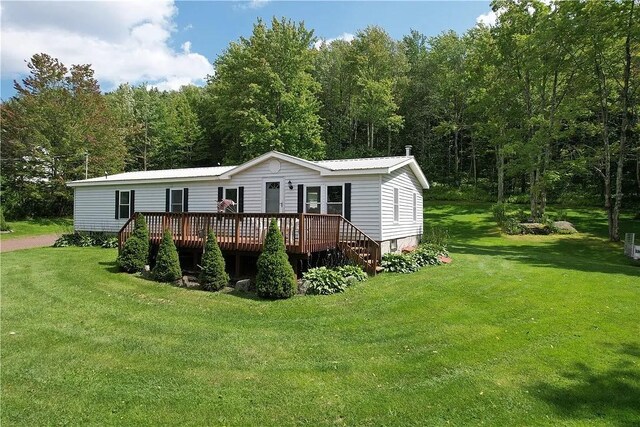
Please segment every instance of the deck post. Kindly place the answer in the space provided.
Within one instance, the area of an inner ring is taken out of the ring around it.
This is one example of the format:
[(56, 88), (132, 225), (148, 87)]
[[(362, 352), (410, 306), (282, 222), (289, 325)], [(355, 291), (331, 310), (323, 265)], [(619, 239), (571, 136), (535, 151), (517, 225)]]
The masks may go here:
[[(240, 239), (240, 216), (239, 214), (235, 214), (235, 249), (238, 250), (240, 245), (239, 241)], [(237, 265), (239, 264), (239, 261), (236, 261)], [(239, 259), (237, 256), (237, 260)]]
[(300, 253), (304, 253), (305, 251), (305, 217), (304, 213), (300, 213), (302, 214), (299, 214), (299, 248), (298, 252)]

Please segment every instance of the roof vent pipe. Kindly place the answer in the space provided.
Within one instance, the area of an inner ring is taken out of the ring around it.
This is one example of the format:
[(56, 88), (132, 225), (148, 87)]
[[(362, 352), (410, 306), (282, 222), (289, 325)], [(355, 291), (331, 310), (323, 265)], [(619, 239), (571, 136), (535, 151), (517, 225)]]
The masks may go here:
[(411, 156), (411, 153), (412, 145), (405, 145), (406, 155), (407, 156)]

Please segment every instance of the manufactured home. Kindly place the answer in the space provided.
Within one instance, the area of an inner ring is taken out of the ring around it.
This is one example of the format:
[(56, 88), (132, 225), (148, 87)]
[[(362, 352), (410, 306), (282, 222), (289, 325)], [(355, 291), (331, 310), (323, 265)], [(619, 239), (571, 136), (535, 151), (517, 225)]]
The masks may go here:
[(430, 188), (427, 180), (414, 158), (407, 151), (407, 156), (311, 161), (273, 151), (238, 166), (230, 166), (130, 172), (70, 182), (69, 186), (74, 189), (74, 227), (76, 231), (106, 231), (119, 233), (121, 245), (131, 232), (134, 213), (141, 213), (146, 217), (153, 243), (158, 243), (162, 230), (169, 228), (178, 247), (202, 249), (204, 237), (209, 229), (215, 230), (223, 251), (241, 253), (259, 253), (268, 222), (272, 217), (278, 220), (289, 255), (304, 258), (314, 253), (335, 249), (341, 250), (370, 270), (376, 266), (382, 254), (418, 244), (423, 232), (423, 190)]

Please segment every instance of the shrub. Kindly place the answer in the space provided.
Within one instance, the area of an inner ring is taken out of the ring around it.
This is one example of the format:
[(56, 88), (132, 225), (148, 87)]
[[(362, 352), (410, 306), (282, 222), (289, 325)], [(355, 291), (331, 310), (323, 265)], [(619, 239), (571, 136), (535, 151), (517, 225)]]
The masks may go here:
[(225, 269), (225, 262), (214, 232), (210, 231), (208, 235), (205, 247), (205, 251), (202, 257), (202, 264), (199, 279), (204, 290), (216, 291), (221, 289), (229, 283), (229, 276)]
[(506, 233), (511, 235), (524, 234), (526, 233), (526, 230), (520, 223), (516, 218), (508, 218), (502, 225), (502, 230)]
[(283, 238), (278, 227), (276, 220), (272, 218), (265, 240), (263, 250), (258, 259), (257, 266), (256, 286), (258, 295), (265, 298), (289, 298), (293, 296), (297, 289), (297, 283), (295, 274), (287, 256)]
[(118, 246), (118, 238), (113, 236), (111, 236), (104, 239), (104, 240), (100, 246), (103, 248), (117, 248)]
[(118, 256), (116, 261), (122, 270), (129, 273), (133, 273), (142, 271), (145, 265), (147, 257), (144, 249), (148, 246), (142, 240), (132, 235), (125, 243), (120, 254)]
[(11, 229), (5, 219), (4, 214), (2, 209), (0, 207), (0, 231), (8, 231)]
[(437, 245), (442, 246), (446, 246), (448, 242), (449, 238), (449, 234), (448, 230), (442, 227), (438, 226), (429, 226), (425, 231), (423, 237), (423, 242)]
[(367, 280), (368, 276), (364, 270), (360, 267), (355, 265), (347, 265), (336, 268), (335, 271), (346, 279), (353, 278), (354, 281), (361, 282)]
[[(180, 278), (182, 274), (177, 250), (172, 238), (171, 232), (167, 229), (165, 229), (158, 251), (155, 265), (153, 269), (152, 274), (155, 280), (163, 282), (172, 282)], [(132, 237), (139, 241), (140, 239), (136, 237)]]
[(413, 252), (409, 255), (413, 257), (414, 260), (419, 267), (430, 265), (438, 265), (442, 264), (440, 257), (444, 256), (448, 256), (448, 253), (444, 247), (439, 245), (429, 244), (424, 244), (426, 245), (421, 245)]
[(494, 219), (499, 226), (501, 226), (508, 220), (507, 205), (504, 203), (495, 203), (491, 208), (492, 214)]
[(107, 248), (113, 248), (117, 247), (118, 243), (117, 237), (114, 236), (113, 233), (101, 232), (76, 232), (64, 234), (55, 241), (52, 247), (60, 247), (77, 246), (81, 247), (100, 246)]
[(326, 295), (343, 292), (348, 285), (347, 278), (337, 270), (332, 270), (325, 267), (309, 269), (307, 272), (303, 274), (303, 280), (306, 291), (307, 294), (322, 295)]
[(385, 270), (390, 272), (409, 273), (417, 271), (420, 267), (413, 256), (410, 254), (405, 254), (387, 253), (382, 256), (382, 266)]
[(146, 242), (147, 250), (146, 248), (147, 258), (148, 256), (150, 246), (149, 241), (149, 233), (145, 217), (140, 214), (136, 214), (134, 221), (134, 228), (131, 236), (136, 236), (144, 242)]

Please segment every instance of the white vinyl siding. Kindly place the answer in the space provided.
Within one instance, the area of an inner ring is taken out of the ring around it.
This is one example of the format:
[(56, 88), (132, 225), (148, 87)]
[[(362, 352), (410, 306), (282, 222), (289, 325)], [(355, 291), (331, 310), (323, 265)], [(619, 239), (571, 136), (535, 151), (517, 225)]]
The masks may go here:
[[(351, 221), (375, 240), (380, 240), (380, 175), (330, 176), (321, 176), (319, 172), (282, 160), (279, 171), (275, 173), (271, 172), (268, 159), (232, 176), (231, 185), (244, 186), (244, 213), (250, 213), (263, 212), (265, 204), (262, 186), (264, 181), (281, 179), (284, 184), (282, 196), (283, 207), (282, 212), (287, 213), (297, 213), (297, 186), (301, 184), (305, 186), (305, 198), (306, 196), (306, 186), (321, 186), (322, 213), (326, 213), (326, 199), (327, 186), (334, 186), (352, 183), (351, 198)], [(290, 181), (294, 189), (289, 189), (288, 182)]]
[(399, 220), (399, 189), (394, 187), (393, 192), (393, 222), (398, 224)]
[(217, 183), (197, 182), (180, 182), (169, 185), (163, 184), (128, 185), (120, 184), (109, 186), (78, 187), (74, 189), (75, 196), (74, 201), (74, 229), (80, 231), (100, 231), (117, 232), (129, 218), (114, 219), (115, 191), (124, 191), (135, 190), (135, 211), (140, 212), (165, 212), (166, 188), (178, 189), (189, 188), (189, 210), (195, 212), (217, 212)]
[(415, 193), (413, 193), (413, 221), (416, 222), (417, 220), (417, 194)]
[[(298, 208), (298, 185), (305, 185), (305, 191), (308, 186), (320, 186), (321, 213), (331, 213), (328, 206), (330, 187), (341, 187), (342, 204), (337, 202), (337, 191), (332, 197), (333, 209), (344, 211), (345, 194), (344, 183), (351, 183), (351, 222), (377, 241), (422, 234), (422, 189), (409, 166), (403, 167), (388, 175), (370, 174), (361, 174), (349, 176), (321, 176), (319, 172), (281, 159), (278, 172), (271, 172), (269, 166), (270, 158), (234, 175), (230, 179), (191, 182), (187, 180), (168, 184), (99, 185), (88, 187), (75, 187), (74, 224), (76, 230), (112, 231), (117, 232), (128, 219), (114, 219), (114, 200), (116, 190), (122, 191), (135, 190), (135, 211), (140, 212), (165, 212), (166, 189), (178, 189), (189, 188), (189, 212), (217, 212), (218, 187), (226, 189), (224, 196), (233, 199), (233, 189), (244, 186), (244, 213), (264, 213), (265, 181), (279, 181), (283, 183), (281, 197), (282, 213), (296, 213)], [(393, 224), (393, 188), (400, 189), (398, 203), (398, 224)], [(417, 221), (413, 221), (411, 196), (416, 193)], [(294, 189), (289, 189), (289, 180)]]
[[(423, 207), (422, 188), (420, 184), (409, 166), (405, 166), (394, 171), (390, 174), (382, 176), (381, 191), (381, 230), (382, 240), (398, 239), (410, 236), (422, 235), (423, 226)], [(397, 221), (394, 221), (395, 213), (394, 195), (398, 190), (398, 204)], [(413, 199), (414, 195), (416, 199), (415, 220), (414, 219)]]

